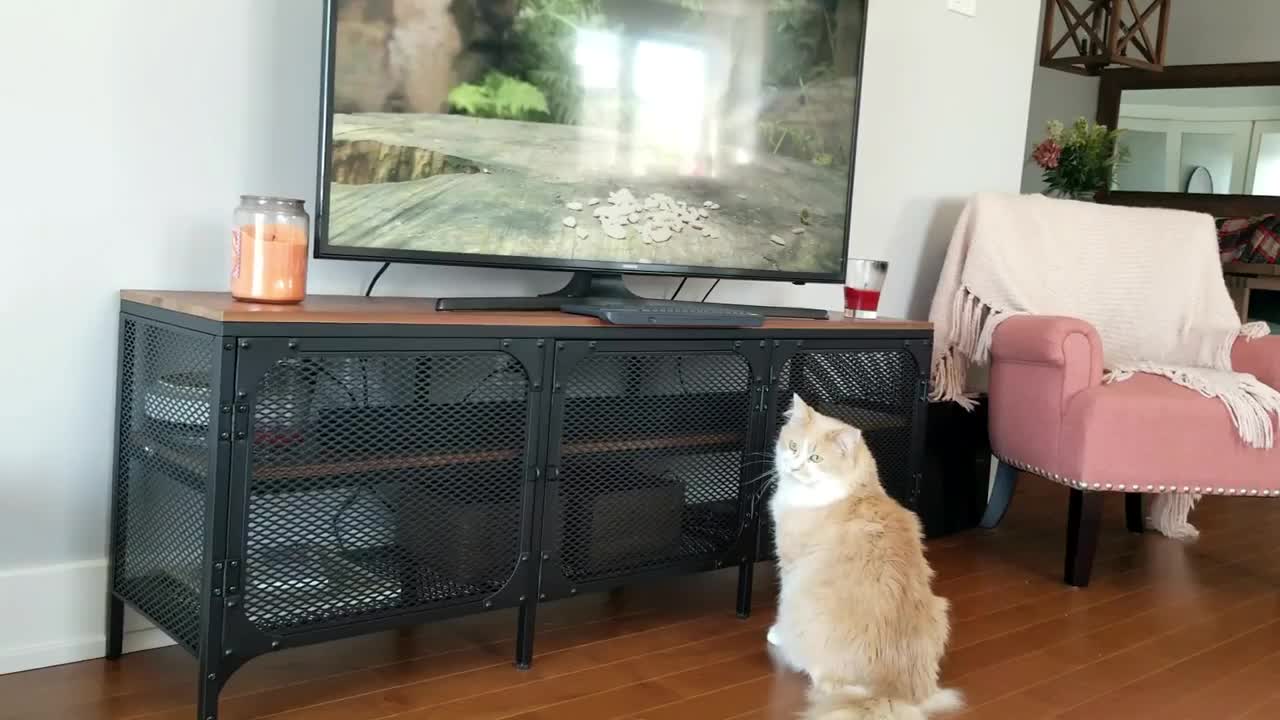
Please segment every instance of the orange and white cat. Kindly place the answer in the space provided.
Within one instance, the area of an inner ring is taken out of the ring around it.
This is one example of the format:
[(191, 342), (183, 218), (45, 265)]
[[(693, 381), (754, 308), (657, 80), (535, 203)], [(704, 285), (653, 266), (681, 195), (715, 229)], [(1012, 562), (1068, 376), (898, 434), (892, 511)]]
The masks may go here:
[(930, 584), (933, 574), (923, 554), (922, 529), (918, 518), (887, 495), (880, 483), (876, 463), (859, 429), (817, 412), (796, 396), (775, 448), (777, 486), (770, 505), (775, 524), (781, 586), (777, 623), (768, 632), (768, 640), (787, 664), (808, 674), (813, 682), (812, 706), (807, 717), (858, 720), (919, 720), (931, 714), (961, 709), (963, 702), (958, 692), (938, 688), (939, 665), (949, 636), (948, 601), (933, 594)]

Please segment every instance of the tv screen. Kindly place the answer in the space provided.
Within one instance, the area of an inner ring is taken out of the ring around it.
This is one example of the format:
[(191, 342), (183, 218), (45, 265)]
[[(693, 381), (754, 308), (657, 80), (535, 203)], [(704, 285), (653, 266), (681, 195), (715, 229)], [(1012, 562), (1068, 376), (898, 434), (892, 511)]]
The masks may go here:
[(322, 257), (840, 282), (845, 264), (866, 0), (330, 0), (317, 254)]

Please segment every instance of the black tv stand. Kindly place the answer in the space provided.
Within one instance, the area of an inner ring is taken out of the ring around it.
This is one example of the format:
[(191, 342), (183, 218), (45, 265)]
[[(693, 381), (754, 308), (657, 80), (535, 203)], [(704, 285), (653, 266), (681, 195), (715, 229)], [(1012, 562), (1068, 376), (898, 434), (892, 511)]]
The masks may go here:
[[(554, 311), (569, 303), (578, 303), (602, 300), (620, 300), (647, 303), (655, 302), (632, 293), (626, 286), (623, 275), (619, 273), (600, 273), (576, 271), (565, 286), (552, 293), (529, 297), (499, 297), (441, 298), (436, 301), (436, 309), (440, 311)], [(719, 308), (751, 311), (768, 317), (814, 319), (824, 319), (828, 317), (827, 311), (817, 309), (727, 304), (708, 304), (688, 302), (689, 305), (698, 305), (710, 309)], [(678, 301), (661, 301), (682, 303)]]

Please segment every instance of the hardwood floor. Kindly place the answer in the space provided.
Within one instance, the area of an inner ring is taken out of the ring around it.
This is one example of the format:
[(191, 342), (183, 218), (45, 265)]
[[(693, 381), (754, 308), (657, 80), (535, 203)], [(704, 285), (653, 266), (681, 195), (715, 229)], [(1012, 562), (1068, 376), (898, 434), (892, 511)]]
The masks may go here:
[[(965, 691), (970, 705), (963, 718), (1032, 720), (1036, 718), (1257, 720), (1280, 717), (1280, 504), (1260, 499), (1208, 498), (1194, 517), (1204, 536), (1194, 545), (1125, 532), (1122, 496), (1108, 497), (1093, 586), (1079, 591), (1061, 584), (1067, 492), (1042, 481), (1026, 480), (1002, 529), (944, 538), (929, 545), (938, 591), (952, 600), (953, 639), (945, 668), (945, 684)], [(287, 651), (256, 660), (233, 677), (223, 696), (221, 719), (352, 720), (455, 718), (706, 720), (791, 719), (805, 706), (804, 679), (776, 668), (765, 648), (764, 633), (771, 620), (772, 573), (762, 567), (757, 576), (757, 612), (746, 622), (733, 616), (735, 574), (728, 572), (675, 580), (662, 585), (548, 604), (543, 610), (534, 669), (521, 673), (512, 667), (514, 616), (505, 612)], [(169, 648), (130, 655), (118, 662), (95, 661), (0, 677), (0, 720), (193, 720), (195, 662), (181, 650)]]

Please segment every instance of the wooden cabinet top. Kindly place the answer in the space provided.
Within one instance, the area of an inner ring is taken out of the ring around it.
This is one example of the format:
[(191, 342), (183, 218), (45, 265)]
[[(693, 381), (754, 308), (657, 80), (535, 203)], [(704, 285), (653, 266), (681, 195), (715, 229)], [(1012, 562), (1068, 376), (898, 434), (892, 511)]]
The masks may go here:
[[(227, 293), (175, 291), (123, 290), (120, 297), (126, 310), (132, 305), (163, 310), (218, 323), (393, 325), (478, 326), (545, 328), (553, 327), (576, 328), (614, 327), (594, 318), (557, 312), (508, 312), (436, 311), (434, 299), (321, 295), (310, 295), (303, 303), (291, 305), (248, 303), (235, 300)], [(751, 328), (753, 332), (766, 331), (905, 331), (928, 332), (932, 326), (926, 322), (885, 319), (875, 320), (852, 320), (833, 313), (827, 320), (785, 319), (769, 319), (763, 328)]]

